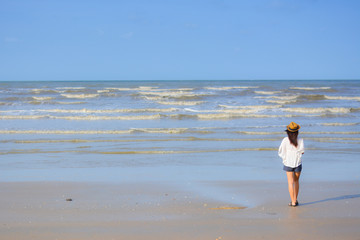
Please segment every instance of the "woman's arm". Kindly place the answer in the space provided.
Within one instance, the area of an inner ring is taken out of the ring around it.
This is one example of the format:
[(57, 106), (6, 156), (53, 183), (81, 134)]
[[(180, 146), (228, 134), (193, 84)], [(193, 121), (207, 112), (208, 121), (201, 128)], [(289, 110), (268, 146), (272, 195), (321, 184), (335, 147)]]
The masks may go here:
[(278, 150), (278, 154), (280, 158), (284, 159), (286, 154), (285, 153), (286, 151), (285, 144), (284, 140), (286, 139), (283, 139)]
[(299, 150), (303, 155), (305, 150), (304, 146), (304, 142), (302, 138), (299, 142)]

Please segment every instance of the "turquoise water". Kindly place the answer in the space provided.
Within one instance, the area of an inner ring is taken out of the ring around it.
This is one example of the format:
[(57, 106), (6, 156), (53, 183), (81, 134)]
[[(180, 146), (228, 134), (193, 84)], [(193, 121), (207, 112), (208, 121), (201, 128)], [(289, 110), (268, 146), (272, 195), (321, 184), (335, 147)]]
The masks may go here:
[(304, 178), (310, 180), (321, 179), (318, 173), (319, 169), (328, 173), (325, 180), (360, 180), (357, 170), (360, 166), (359, 158), (360, 128), (360, 81), (145, 81), (84, 81), (80, 82), (0, 82), (0, 181), (62, 180), (67, 181), (163, 181), (250, 180), (282, 180), (281, 161), (277, 154), (277, 149), (284, 135), (285, 126), (293, 120), (301, 125), (301, 137), (305, 138)]

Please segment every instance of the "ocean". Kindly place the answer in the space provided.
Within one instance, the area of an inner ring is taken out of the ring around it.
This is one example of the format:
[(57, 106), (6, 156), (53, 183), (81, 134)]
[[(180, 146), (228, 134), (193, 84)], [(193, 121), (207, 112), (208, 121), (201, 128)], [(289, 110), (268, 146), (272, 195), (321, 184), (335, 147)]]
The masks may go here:
[(304, 138), (306, 151), (303, 160), (304, 180), (360, 180), (360, 158), (360, 81), (268, 81), (68, 81), (0, 82), (0, 181), (150, 181), (175, 182), (243, 180), (283, 180), (281, 159), (277, 155), (277, 150), (285, 132), (286, 125), (293, 121), (301, 126), (300, 137)]

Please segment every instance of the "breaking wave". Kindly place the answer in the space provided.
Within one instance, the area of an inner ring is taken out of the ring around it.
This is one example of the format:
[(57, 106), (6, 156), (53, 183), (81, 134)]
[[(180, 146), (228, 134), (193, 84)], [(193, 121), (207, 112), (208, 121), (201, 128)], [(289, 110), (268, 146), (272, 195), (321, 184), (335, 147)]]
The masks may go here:
[(248, 105), (242, 106), (238, 106), (222, 105), (221, 104), (217, 106), (228, 109), (252, 109), (258, 111), (260, 111), (270, 109), (277, 109), (281, 107), (283, 105), (252, 105), (246, 106)]
[(105, 90), (118, 91), (153, 91), (158, 90), (158, 87), (144, 86), (138, 86), (140, 87), (128, 88), (121, 88), (109, 87), (105, 88)]
[(207, 93), (196, 93), (185, 91), (179, 91), (175, 90), (177, 91), (162, 91), (142, 92), (138, 92), (137, 94), (144, 97), (148, 97), (148, 99), (152, 97), (157, 97), (163, 99), (169, 98), (170, 99), (178, 99), (187, 100), (194, 99), (198, 99), (205, 96), (210, 96), (213, 94)]
[(331, 100), (347, 100), (360, 101), (360, 97), (353, 97), (335, 96), (331, 96), (319, 94), (301, 94), (301, 95), (281, 96), (257, 96), (253, 98), (266, 99), (268, 99), (265, 101), (269, 103), (284, 104), (288, 104), (300, 102), (310, 101)]
[(60, 91), (49, 89), (43, 88), (45, 89), (31, 89), (31, 92), (35, 94), (52, 94), (57, 93)]
[(156, 102), (163, 105), (167, 105), (184, 106), (190, 106), (199, 105), (204, 103), (204, 101), (158, 101)]
[(83, 108), (85, 109), (49, 109), (47, 110), (43, 109), (33, 110), (36, 112), (42, 112), (63, 113), (79, 114), (83, 113), (94, 114), (104, 113), (108, 114), (115, 113), (135, 113), (156, 112), (171, 112), (178, 111), (178, 109), (176, 108), (169, 108), (161, 109), (157, 108), (133, 109), (105, 109), (101, 110), (97, 109), (87, 109)]
[(187, 118), (191, 119), (208, 120), (222, 120), (244, 118), (270, 118), (283, 117), (287, 118), (295, 116), (293, 115), (278, 115), (258, 114), (252, 114), (248, 112), (244, 112), (240, 113), (202, 113), (193, 115), (181, 114), (171, 115), (172, 118), (179, 119), (183, 119)]
[(359, 125), (360, 123), (341, 123), (335, 122), (337, 123), (321, 123), (321, 125), (326, 126), (352, 126)]
[[(128, 134), (142, 133), (157, 134), (172, 134), (195, 133), (199, 133), (204, 134), (209, 133), (213, 133), (212, 129), (204, 128), (132, 128), (127, 130), (0, 130), (0, 134), (53, 134), (58, 135), (56, 134), (73, 135), (84, 135), (101, 134), (105, 135)], [(129, 141), (127, 140), (120, 140), (123, 141)]]
[(350, 108), (342, 108), (344, 107), (339, 108), (335, 107), (333, 108), (323, 108), (319, 107), (321, 108), (282, 108), (283, 111), (290, 112), (304, 113), (309, 114), (328, 113), (338, 114), (345, 113), (349, 113), (357, 110), (358, 109)]
[(283, 105), (287, 104), (296, 103), (298, 99), (297, 100), (298, 96), (270, 96), (264, 97), (266, 96), (259, 97), (261, 96), (257, 96), (253, 98), (264, 99), (270, 99), (265, 101), (268, 103), (273, 103)]
[(282, 92), (279, 91), (255, 91), (256, 94), (268, 95), (272, 95), (277, 94)]
[(332, 88), (330, 87), (290, 87), (290, 89), (297, 90), (306, 90), (310, 91), (319, 90), (328, 90)]
[(96, 98), (99, 97), (99, 94), (62, 94), (60, 95), (66, 98), (82, 99), (92, 98)]
[(55, 99), (54, 97), (34, 97), (36, 96), (32, 97), (34, 100), (39, 101), (47, 101)]
[(360, 101), (360, 97), (353, 97), (337, 96), (325, 96), (326, 99), (333, 100), (351, 100)]
[(212, 90), (227, 90), (242, 89), (251, 89), (260, 88), (257, 86), (234, 86), (232, 87), (205, 87), (205, 89)]
[(25, 120), (40, 119), (51, 119), (72, 120), (90, 121), (99, 120), (149, 120), (160, 119), (162, 115), (158, 114), (154, 114), (156, 115), (147, 115), (125, 116), (98, 116), (94, 115), (88, 116), (65, 116), (43, 115), (0, 115), (0, 119), (7, 120), (21, 119)]

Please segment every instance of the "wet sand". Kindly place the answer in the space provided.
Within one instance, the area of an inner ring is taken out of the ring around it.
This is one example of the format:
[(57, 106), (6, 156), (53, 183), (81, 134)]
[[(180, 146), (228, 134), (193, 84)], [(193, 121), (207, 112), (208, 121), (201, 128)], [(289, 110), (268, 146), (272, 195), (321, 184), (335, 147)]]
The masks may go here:
[(358, 182), (325, 182), (321, 183), (305, 182), (301, 183), (300, 206), (295, 208), (286, 206), (289, 201), (286, 182), (268, 181), (207, 181), (200, 185), (212, 190), (205, 193), (193, 187), (171, 182), (165, 184), (158, 182), (109, 183), (71, 182), (0, 182), (0, 239), (96, 239), (192, 239), (283, 239), (287, 238), (298, 239), (360, 239), (360, 190)]

